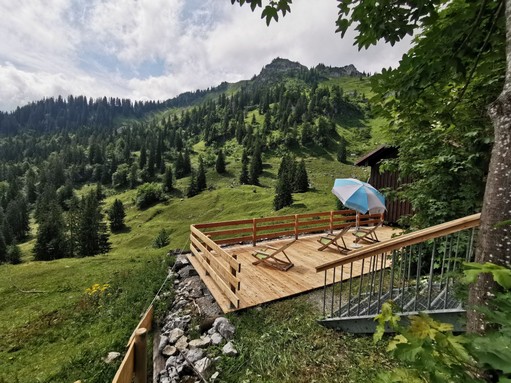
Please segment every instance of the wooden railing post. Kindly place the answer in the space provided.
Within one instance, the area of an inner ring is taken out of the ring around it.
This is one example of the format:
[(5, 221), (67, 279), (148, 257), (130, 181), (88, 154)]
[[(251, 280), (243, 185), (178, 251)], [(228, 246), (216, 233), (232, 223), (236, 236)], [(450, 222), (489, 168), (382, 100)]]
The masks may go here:
[(147, 383), (147, 330), (144, 328), (140, 328), (135, 331), (135, 356), (134, 367), (135, 383)]
[(295, 240), (298, 240), (298, 214), (295, 214), (294, 233), (295, 231)]
[(257, 231), (256, 218), (254, 218), (253, 221), (253, 231), (252, 236), (253, 236), (252, 240), (253, 242), (253, 246), (256, 246), (256, 239)]
[(334, 212), (332, 211), (330, 211), (330, 229), (329, 227), (330, 233), (333, 233), (333, 220)]

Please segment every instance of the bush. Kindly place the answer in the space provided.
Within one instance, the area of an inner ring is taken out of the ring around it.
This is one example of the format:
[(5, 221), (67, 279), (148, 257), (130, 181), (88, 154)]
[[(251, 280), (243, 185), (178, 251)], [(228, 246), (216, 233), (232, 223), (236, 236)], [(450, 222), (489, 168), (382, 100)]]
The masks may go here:
[(21, 252), (20, 248), (16, 245), (13, 245), (8, 247), (6, 261), (12, 264), (17, 264), (21, 263)]
[(137, 188), (137, 194), (135, 199), (135, 203), (138, 209), (142, 209), (146, 208), (154, 204), (163, 200), (163, 192), (160, 184), (153, 183), (145, 183)]
[(153, 247), (156, 248), (162, 248), (166, 246), (170, 243), (170, 233), (168, 233), (165, 229), (161, 229), (159, 233), (156, 237), (153, 242)]

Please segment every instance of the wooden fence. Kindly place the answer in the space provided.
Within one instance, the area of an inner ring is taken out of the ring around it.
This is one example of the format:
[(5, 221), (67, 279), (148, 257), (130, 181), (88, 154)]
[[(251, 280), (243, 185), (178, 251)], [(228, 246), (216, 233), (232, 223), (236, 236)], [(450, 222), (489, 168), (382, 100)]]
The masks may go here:
[(134, 378), (135, 383), (147, 383), (147, 332), (151, 330), (154, 310), (153, 306), (151, 305), (133, 332), (127, 344), (127, 351), (123, 360), (113, 379), (112, 383), (132, 383)]
[[(233, 308), (239, 308), (240, 304), (238, 292), (241, 287), (240, 279), (241, 267), (235, 254), (230, 254), (223, 250), (219, 245), (230, 245), (246, 243), (251, 243), (255, 246), (258, 241), (268, 240), (283, 237), (293, 237), (297, 239), (301, 235), (328, 231), (332, 232), (348, 225), (358, 226), (378, 224), (383, 218), (383, 214), (358, 214), (353, 210), (339, 210), (334, 211), (259, 218), (231, 221), (199, 224), (191, 225), (190, 242), (191, 252), (201, 267), (195, 268), (202, 279), (210, 277), (223, 296), (227, 298)], [(216, 292), (212, 291), (215, 297)]]

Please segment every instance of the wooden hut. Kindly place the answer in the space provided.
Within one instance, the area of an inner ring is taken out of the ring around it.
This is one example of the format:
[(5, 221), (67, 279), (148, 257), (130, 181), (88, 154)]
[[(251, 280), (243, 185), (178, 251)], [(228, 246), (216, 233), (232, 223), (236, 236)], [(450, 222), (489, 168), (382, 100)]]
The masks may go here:
[[(371, 168), (369, 183), (379, 190), (385, 189), (398, 190), (400, 186), (409, 182), (409, 179), (400, 177), (398, 173), (386, 171), (380, 173), (380, 165), (383, 160), (397, 158), (398, 154), (398, 148), (396, 147), (383, 145), (364, 156), (355, 163), (356, 166), (370, 166)], [(396, 199), (392, 199), (386, 198), (386, 205), (387, 211), (385, 215), (385, 221), (390, 224), (397, 224), (398, 220), (402, 215), (412, 215), (412, 208), (409, 202)]]

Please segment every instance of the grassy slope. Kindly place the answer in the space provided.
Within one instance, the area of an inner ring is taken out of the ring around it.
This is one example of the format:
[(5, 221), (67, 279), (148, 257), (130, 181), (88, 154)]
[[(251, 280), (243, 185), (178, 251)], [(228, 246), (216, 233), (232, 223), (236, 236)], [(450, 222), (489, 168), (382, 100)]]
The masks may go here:
[[(107, 198), (104, 205), (109, 206), (115, 197), (121, 199), (125, 205), (129, 231), (111, 236), (112, 250), (109, 254), (83, 259), (66, 259), (49, 262), (32, 262), (30, 254), (34, 240), (21, 245), (25, 263), (16, 266), (0, 265), (0, 371), (0, 380), (25, 382), (42, 381), (71, 381), (88, 377), (88, 381), (103, 381), (116, 367), (106, 367), (98, 360), (109, 351), (123, 351), (123, 345), (138, 319), (164, 278), (165, 272), (159, 260), (167, 249), (153, 249), (150, 244), (162, 227), (171, 232), (170, 248), (187, 248), (189, 225), (193, 223), (335, 209), (335, 199), (330, 192), (334, 179), (340, 177), (368, 178), (368, 170), (338, 163), (335, 159), (335, 151), (316, 148), (294, 153), (299, 160), (304, 155), (312, 190), (303, 194), (294, 194), (294, 204), (276, 213), (272, 208), (277, 171), (282, 152), (265, 153), (263, 159), (265, 166), (260, 187), (240, 185), (237, 180), (240, 172), (241, 149), (232, 143), (227, 146), (227, 175), (217, 175), (212, 165), (207, 173), (208, 190), (190, 199), (182, 197), (189, 183), (189, 178), (176, 181), (176, 191), (167, 202), (140, 212), (133, 205), (135, 190), (118, 193)], [(100, 307), (84, 307), (85, 289), (95, 283), (111, 283), (112, 297)], [(357, 131), (340, 126), (338, 131), (348, 139), (357, 155), (366, 148)], [(215, 156), (202, 144), (197, 144), (193, 149), (212, 161)], [(253, 320), (249, 312), (239, 317), (240, 327)], [(308, 310), (307, 323), (311, 327), (315, 317)], [(319, 337), (325, 338), (326, 330), (315, 327)], [(247, 343), (244, 347), (260, 347), (247, 337)], [(334, 345), (339, 343), (339, 335), (334, 335)], [(128, 298), (137, 304), (128, 304)], [(141, 282), (135, 282), (138, 274)], [(331, 372), (340, 372), (334, 368)], [(286, 372), (274, 372), (278, 375)]]

